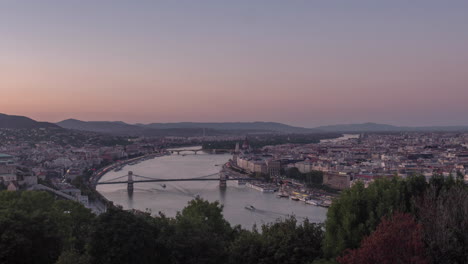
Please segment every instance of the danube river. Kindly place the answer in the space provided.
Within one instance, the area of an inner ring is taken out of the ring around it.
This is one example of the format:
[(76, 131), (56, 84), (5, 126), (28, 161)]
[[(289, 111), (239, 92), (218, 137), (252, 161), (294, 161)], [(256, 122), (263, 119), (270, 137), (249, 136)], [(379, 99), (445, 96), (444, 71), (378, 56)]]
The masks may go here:
[[(127, 209), (151, 210), (154, 215), (160, 211), (169, 216), (174, 216), (187, 205), (187, 203), (198, 195), (202, 198), (211, 201), (218, 201), (224, 205), (224, 216), (233, 225), (240, 225), (249, 229), (255, 224), (259, 225), (272, 222), (279, 218), (283, 218), (289, 215), (294, 215), (300, 220), (307, 218), (313, 222), (324, 222), (326, 215), (327, 209), (283, 198), (277, 198), (275, 194), (263, 193), (244, 186), (238, 186), (237, 183), (228, 181), (228, 187), (224, 190), (220, 190), (218, 181), (204, 181), (200, 182), (165, 182), (165, 189), (162, 183), (135, 183), (135, 189), (132, 197), (128, 197), (126, 184), (108, 185), (98, 185), (96, 189), (108, 199)], [(222, 165), (228, 161), (231, 155), (223, 154), (218, 155), (199, 153), (195, 155), (191, 152), (184, 153), (180, 155), (174, 154), (145, 161), (132, 166), (127, 166), (118, 172), (111, 171), (103, 176), (100, 181), (104, 181), (125, 175), (129, 171), (133, 171), (134, 174), (153, 178), (169, 179), (174, 178), (193, 178), (213, 174), (219, 172)], [(250, 211), (244, 208), (249, 205), (253, 205), (258, 210)]]

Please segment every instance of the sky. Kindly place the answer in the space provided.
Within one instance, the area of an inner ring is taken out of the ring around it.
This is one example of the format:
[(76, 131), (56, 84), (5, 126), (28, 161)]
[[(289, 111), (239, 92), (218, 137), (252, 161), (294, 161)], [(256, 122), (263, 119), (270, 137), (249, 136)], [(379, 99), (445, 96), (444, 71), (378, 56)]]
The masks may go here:
[(273, 121), (307, 127), (332, 124), (374, 122), (402, 125), (468, 125), (468, 1), (398, 0), (387, 1), (373, 0), (321, 0), (177, 0), (158, 1), (82, 0), (5, 0), (0, 2), (0, 113), (25, 115), (38, 120), (55, 122), (66, 119), (125, 121), (130, 123), (171, 122), (189, 121), (198, 122)]

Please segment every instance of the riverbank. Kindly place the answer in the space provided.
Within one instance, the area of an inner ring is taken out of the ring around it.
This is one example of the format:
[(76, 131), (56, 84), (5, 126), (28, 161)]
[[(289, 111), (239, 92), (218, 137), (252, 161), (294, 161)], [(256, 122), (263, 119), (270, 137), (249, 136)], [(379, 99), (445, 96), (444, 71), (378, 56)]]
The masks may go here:
[(169, 154), (165, 152), (159, 153), (153, 153), (140, 156), (125, 160), (118, 161), (99, 169), (93, 173), (89, 180), (89, 184), (91, 188), (96, 195), (97, 201), (106, 209), (115, 206), (113, 201), (110, 200), (105, 197), (99, 192), (98, 192), (96, 188), (97, 184), (101, 178), (108, 172), (120, 167), (121, 168), (127, 165), (131, 164), (135, 165), (143, 161), (166, 155)]
[[(271, 179), (269, 183), (260, 180), (257, 182), (242, 183), (250, 188), (265, 193), (277, 192), (277, 198), (288, 198), (294, 201), (301, 201), (307, 204), (324, 207), (330, 207), (332, 200), (337, 194), (327, 192), (323, 190), (319, 191), (313, 188), (308, 188), (303, 184), (297, 182), (291, 179), (283, 178), (274, 178), (276, 179)], [(229, 177), (244, 178), (251, 178), (252, 176), (240, 168), (229, 162), (227, 162), (223, 167), (222, 172)]]

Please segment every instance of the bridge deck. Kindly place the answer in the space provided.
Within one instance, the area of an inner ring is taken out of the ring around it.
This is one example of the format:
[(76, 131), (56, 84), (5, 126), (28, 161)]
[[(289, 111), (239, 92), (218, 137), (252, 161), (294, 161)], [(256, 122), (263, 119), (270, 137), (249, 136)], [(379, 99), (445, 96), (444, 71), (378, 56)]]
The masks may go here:
[[(220, 179), (218, 178), (214, 179), (206, 179), (200, 178), (202, 179), (181, 178), (178, 178), (174, 179), (163, 179), (143, 180), (134, 180), (133, 183), (157, 182), (177, 182), (196, 181), (220, 181)], [(249, 181), (262, 181), (261, 179), (253, 178), (227, 178), (222, 180), (232, 181), (234, 180)], [(100, 182), (96, 183), (99, 185), (108, 184), (127, 184), (130, 182), (126, 181), (117, 181), (113, 182)]]

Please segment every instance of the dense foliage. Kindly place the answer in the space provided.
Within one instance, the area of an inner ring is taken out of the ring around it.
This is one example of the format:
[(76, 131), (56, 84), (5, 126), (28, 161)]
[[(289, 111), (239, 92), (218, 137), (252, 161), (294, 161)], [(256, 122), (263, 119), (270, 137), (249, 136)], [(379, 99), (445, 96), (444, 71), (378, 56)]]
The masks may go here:
[(395, 177), (391, 179), (384, 179), (376, 181), (367, 188), (365, 188), (363, 183), (359, 182), (349, 189), (344, 191), (328, 210), (326, 223), (326, 231), (324, 243), (324, 248), (325, 254), (329, 257), (337, 256), (346, 249), (358, 247), (363, 237), (368, 236), (376, 227), (382, 217), (390, 214), (395, 211), (405, 212), (409, 212), (413, 211), (413, 199), (423, 193), (426, 187), (425, 177), (413, 177), (405, 181)]
[(323, 184), (323, 172), (321, 171), (313, 171), (306, 173), (302, 173), (295, 167), (287, 169), (286, 172), (286, 178), (290, 178), (307, 185), (308, 187), (312, 187)]
[(425, 255), (424, 246), (421, 235), (421, 225), (416, 223), (413, 217), (409, 214), (405, 214), (397, 212), (390, 217), (384, 217), (373, 233), (362, 241), (360, 248), (346, 251), (344, 256), (338, 258), (338, 262), (342, 264), (371, 264), (380, 263), (384, 264), (399, 263), (403, 263), (424, 264), (429, 263)]
[(20, 192), (22, 193), (4, 191), (0, 193), (0, 263), (54, 263), (62, 252), (69, 250), (84, 254), (86, 245), (89, 239), (88, 235), (94, 219), (94, 215), (88, 210), (77, 203), (68, 201), (55, 201), (52, 196), (42, 192)]
[(422, 235), (427, 254), (433, 263), (468, 263), (468, 210), (468, 188), (460, 179), (455, 180), (451, 177), (446, 178), (440, 175), (434, 175), (427, 184), (423, 176), (413, 176), (405, 180), (400, 178), (383, 179), (375, 181), (366, 189), (361, 182), (341, 194), (339, 199), (335, 200), (327, 214), (325, 238), (323, 245), (324, 254), (328, 258), (334, 258), (343, 254), (345, 250), (355, 249), (361, 246), (362, 239), (372, 234), (383, 218), (396, 212), (411, 213), (422, 227)]
[(377, 262), (390, 263), (394, 261), (406, 263), (409, 258), (414, 263), (468, 263), (468, 191), (466, 185), (460, 180), (435, 176), (428, 184), (423, 177), (381, 179), (371, 183), (367, 189), (360, 183), (345, 191), (333, 203), (328, 212), (325, 225), (312, 223), (306, 220), (301, 222), (292, 217), (256, 228), (251, 231), (243, 229), (239, 226), (232, 226), (223, 218), (222, 207), (217, 201), (212, 203), (199, 198), (192, 201), (172, 219), (163, 215), (153, 216), (145, 213), (112, 208), (97, 217), (78, 203), (53, 199), (51, 195), (41, 192), (0, 192), (0, 263), (76, 263), (80, 264), (99, 263), (153, 263), (172, 264), (225, 263), (234, 264), (305, 263), (373, 263)]

